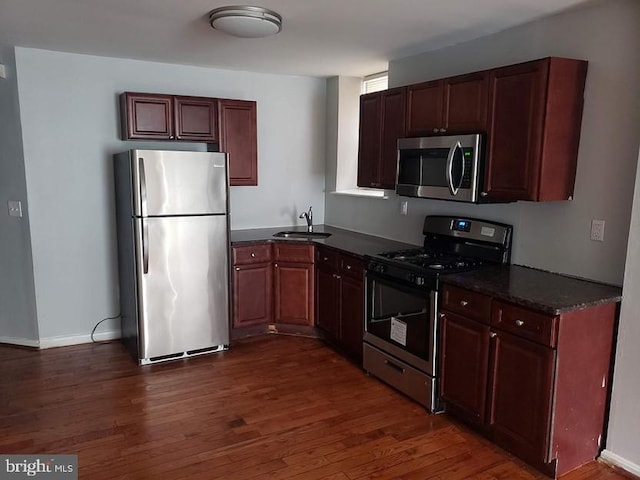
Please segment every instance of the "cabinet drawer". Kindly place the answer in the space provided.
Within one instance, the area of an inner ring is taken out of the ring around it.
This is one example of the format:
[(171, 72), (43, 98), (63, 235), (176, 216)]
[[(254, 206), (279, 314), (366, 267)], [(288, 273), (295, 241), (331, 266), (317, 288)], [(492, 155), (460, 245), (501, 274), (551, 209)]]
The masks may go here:
[(289, 243), (274, 243), (274, 257), (276, 261), (280, 261), (300, 263), (313, 263), (313, 245)]
[(464, 289), (448, 285), (445, 285), (443, 289), (442, 303), (441, 304), (442, 308), (457, 313), (459, 313), (469, 318), (475, 319), (489, 325), (491, 316), (491, 297)]
[(251, 264), (270, 262), (272, 257), (271, 250), (271, 244), (267, 243), (263, 244), (258, 244), (243, 246), (233, 246), (233, 261), (234, 265)]
[(316, 247), (316, 266), (320, 267), (323, 266), (331, 270), (337, 270), (339, 261), (339, 253), (333, 250), (325, 248), (319, 247), (321, 248)]
[(364, 266), (362, 261), (354, 257), (346, 255), (340, 255), (340, 262), (339, 269), (342, 274), (352, 277), (356, 279), (362, 279), (364, 272)]
[(493, 304), (491, 323), (492, 326), (547, 346), (555, 347), (557, 338), (557, 317), (550, 316), (538, 313), (510, 304), (497, 301)]

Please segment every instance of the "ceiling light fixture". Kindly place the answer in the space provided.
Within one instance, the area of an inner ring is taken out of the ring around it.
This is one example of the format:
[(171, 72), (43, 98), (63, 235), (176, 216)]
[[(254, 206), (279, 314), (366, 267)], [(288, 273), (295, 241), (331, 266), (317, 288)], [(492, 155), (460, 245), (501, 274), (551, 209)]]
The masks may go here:
[(268, 36), (280, 32), (282, 28), (282, 17), (276, 12), (257, 6), (239, 5), (241, 6), (229, 6), (217, 8), (213, 10), (209, 13), (209, 19), (211, 27), (215, 29), (234, 36), (246, 38), (256, 38)]

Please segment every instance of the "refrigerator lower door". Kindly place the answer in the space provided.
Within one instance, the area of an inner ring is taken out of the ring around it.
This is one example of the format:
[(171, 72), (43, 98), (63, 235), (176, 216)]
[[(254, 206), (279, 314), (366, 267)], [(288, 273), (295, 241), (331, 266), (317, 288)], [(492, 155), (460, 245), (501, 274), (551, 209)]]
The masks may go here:
[(188, 353), (197, 350), (229, 345), (228, 256), (228, 232), (227, 217), (223, 215), (209, 216), (146, 218), (135, 219), (136, 255), (138, 285), (139, 339), (139, 355), (141, 363), (147, 363), (163, 356)]

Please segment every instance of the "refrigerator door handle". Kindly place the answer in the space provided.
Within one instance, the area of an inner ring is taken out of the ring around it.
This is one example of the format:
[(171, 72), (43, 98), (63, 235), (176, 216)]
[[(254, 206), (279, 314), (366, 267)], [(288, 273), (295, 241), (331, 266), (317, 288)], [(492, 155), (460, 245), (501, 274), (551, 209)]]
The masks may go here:
[(142, 239), (143, 261), (143, 274), (148, 274), (149, 268), (149, 252), (148, 229), (148, 224), (146, 218), (141, 218), (142, 226)]
[(139, 164), (140, 188), (141, 217), (147, 217), (147, 198), (146, 177), (144, 164), (144, 160), (141, 156), (138, 159)]

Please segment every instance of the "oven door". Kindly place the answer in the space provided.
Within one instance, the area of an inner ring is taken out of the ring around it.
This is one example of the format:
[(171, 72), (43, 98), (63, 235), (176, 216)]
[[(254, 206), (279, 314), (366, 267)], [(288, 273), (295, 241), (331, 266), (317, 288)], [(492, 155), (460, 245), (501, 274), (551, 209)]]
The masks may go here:
[(368, 271), (366, 277), (365, 333), (364, 341), (432, 376), (436, 376), (436, 342), (437, 292), (424, 290), (406, 285), (394, 280), (383, 277)]

